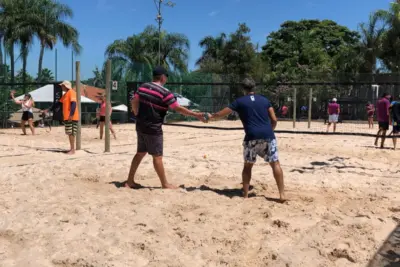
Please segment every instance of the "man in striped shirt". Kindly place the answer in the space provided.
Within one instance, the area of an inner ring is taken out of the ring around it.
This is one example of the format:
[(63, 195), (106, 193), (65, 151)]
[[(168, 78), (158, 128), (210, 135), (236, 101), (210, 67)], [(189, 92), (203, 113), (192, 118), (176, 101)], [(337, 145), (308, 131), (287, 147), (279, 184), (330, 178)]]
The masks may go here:
[(148, 152), (153, 158), (153, 164), (163, 188), (176, 189), (177, 187), (168, 183), (165, 173), (163, 163), (163, 136), (162, 125), (167, 112), (169, 108), (174, 110), (182, 115), (194, 117), (205, 122), (204, 114), (193, 112), (179, 105), (173, 93), (162, 86), (167, 82), (168, 76), (167, 70), (162, 67), (156, 67), (153, 71), (153, 82), (142, 84), (136, 93), (132, 103), (132, 109), (136, 118), (137, 144), (137, 152), (132, 161), (130, 172), (125, 186), (131, 188), (138, 188), (142, 187), (134, 181), (135, 174), (142, 160)]

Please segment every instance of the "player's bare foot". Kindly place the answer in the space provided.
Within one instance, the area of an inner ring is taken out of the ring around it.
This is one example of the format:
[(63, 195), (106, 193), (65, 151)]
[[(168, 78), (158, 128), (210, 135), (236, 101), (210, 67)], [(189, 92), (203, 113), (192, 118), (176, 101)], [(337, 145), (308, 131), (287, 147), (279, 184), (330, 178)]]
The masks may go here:
[(373, 144), (376, 146), (378, 146), (378, 142), (377, 141)]
[(75, 150), (71, 150), (66, 153), (67, 155), (71, 155), (75, 154)]
[(132, 183), (130, 183), (126, 182), (125, 185), (126, 188), (133, 189), (138, 189), (142, 188), (142, 185), (139, 184), (134, 182)]
[(177, 189), (180, 187), (170, 184), (166, 184), (161, 186), (163, 187), (161, 188), (166, 189)]
[(287, 202), (287, 198), (286, 198), (285, 194), (281, 194), (280, 197), (280, 203), (284, 203)]

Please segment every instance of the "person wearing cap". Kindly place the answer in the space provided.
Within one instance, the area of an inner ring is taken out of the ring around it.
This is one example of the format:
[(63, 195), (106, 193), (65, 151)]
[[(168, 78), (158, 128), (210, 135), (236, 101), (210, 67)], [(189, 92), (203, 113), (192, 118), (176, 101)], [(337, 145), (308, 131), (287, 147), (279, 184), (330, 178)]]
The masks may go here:
[(76, 92), (72, 88), (72, 84), (68, 81), (63, 81), (60, 85), (64, 93), (62, 97), (60, 98), (59, 103), (55, 103), (49, 108), (45, 111), (46, 113), (50, 110), (54, 111), (62, 104), (63, 121), (65, 128), (65, 132), (69, 139), (70, 149), (66, 154), (75, 154), (75, 139), (77, 132), (78, 128), (79, 114), (77, 106), (77, 96)]
[(336, 125), (337, 125), (340, 112), (340, 106), (337, 102), (337, 98), (333, 98), (331, 103), (328, 104), (328, 114), (329, 116), (328, 121), (327, 132), (329, 132), (330, 127), (333, 122), (333, 132), (336, 132)]
[(182, 115), (194, 117), (205, 122), (204, 114), (193, 112), (179, 105), (173, 93), (164, 87), (168, 78), (168, 73), (166, 69), (162, 67), (156, 67), (153, 71), (153, 81), (151, 82), (142, 84), (138, 89), (132, 101), (132, 109), (136, 119), (137, 145), (137, 152), (132, 161), (129, 174), (125, 186), (129, 188), (140, 188), (141, 186), (135, 182), (135, 175), (140, 164), (146, 154), (150, 154), (153, 158), (153, 166), (161, 182), (162, 188), (173, 189), (178, 188), (168, 182), (165, 173), (163, 162), (163, 135), (162, 126), (168, 109), (172, 109)]
[(28, 122), (32, 135), (35, 135), (35, 129), (33, 124), (33, 120), (34, 116), (33, 113), (34, 101), (31, 95), (29, 94), (25, 94), (23, 100), (16, 100), (15, 97), (15, 91), (11, 91), (11, 97), (16, 104), (21, 105), (22, 109), (21, 126), (21, 127), (23, 134), (21, 135), (26, 135), (26, 131), (25, 126), (26, 122)]
[(258, 156), (262, 157), (264, 161), (269, 163), (272, 169), (274, 177), (276, 181), (281, 201), (284, 202), (286, 199), (284, 189), (284, 181), (283, 172), (279, 160), (277, 143), (274, 131), (277, 125), (277, 120), (273, 106), (267, 98), (254, 92), (256, 84), (253, 79), (247, 78), (242, 81), (244, 96), (237, 98), (232, 104), (220, 111), (209, 116), (209, 120), (216, 120), (227, 116), (233, 112), (237, 112), (243, 125), (245, 133), (243, 144), (243, 149), (244, 165), (242, 173), (243, 189), (243, 194), (244, 198), (248, 198), (248, 194), (251, 180), (253, 166), (256, 162)]
[(397, 139), (400, 135), (400, 102), (395, 100), (392, 100), (391, 103), (389, 110), (389, 121), (393, 122), (392, 123), (393, 129), (392, 134), (393, 132), (393, 142), (394, 150), (396, 150), (397, 143)]
[(379, 128), (375, 141), (375, 146), (379, 146), (378, 145), (379, 138), (381, 138), (381, 148), (384, 148), (384, 144), (386, 137), (387, 130), (389, 129), (389, 113), (390, 103), (389, 99), (392, 97), (388, 94), (383, 92), (381, 99), (379, 99), (376, 106), (377, 108), (377, 117)]

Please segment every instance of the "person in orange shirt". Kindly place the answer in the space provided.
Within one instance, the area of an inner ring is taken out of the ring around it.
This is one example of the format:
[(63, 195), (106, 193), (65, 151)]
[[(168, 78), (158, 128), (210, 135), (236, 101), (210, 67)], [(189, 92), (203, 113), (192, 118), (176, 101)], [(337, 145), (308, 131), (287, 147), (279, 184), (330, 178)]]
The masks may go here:
[(67, 154), (75, 154), (75, 137), (77, 133), (78, 128), (79, 114), (77, 106), (77, 97), (76, 92), (72, 89), (72, 85), (69, 81), (65, 81), (60, 84), (64, 93), (60, 100), (61, 104), (62, 102), (63, 117), (65, 128), (65, 133), (68, 135), (70, 144), (70, 149)]

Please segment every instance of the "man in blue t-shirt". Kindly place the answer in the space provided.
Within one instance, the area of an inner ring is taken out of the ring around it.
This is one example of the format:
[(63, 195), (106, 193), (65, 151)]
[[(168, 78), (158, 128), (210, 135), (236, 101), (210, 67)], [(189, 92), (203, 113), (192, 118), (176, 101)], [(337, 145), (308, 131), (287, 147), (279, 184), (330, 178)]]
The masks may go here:
[(245, 163), (244, 168), (242, 173), (244, 197), (247, 198), (248, 194), (252, 171), (252, 167), (256, 161), (257, 156), (263, 157), (265, 161), (270, 163), (279, 191), (281, 201), (285, 201), (283, 172), (280, 165), (279, 161), (277, 145), (274, 130), (277, 124), (277, 119), (273, 108), (268, 99), (261, 95), (255, 94), (254, 89), (256, 85), (252, 79), (245, 79), (242, 84), (245, 96), (238, 98), (228, 107), (214, 114), (210, 115), (209, 119), (216, 119), (225, 117), (234, 112), (238, 113), (243, 125), (245, 132), (245, 136), (243, 144), (244, 150), (243, 154)]

